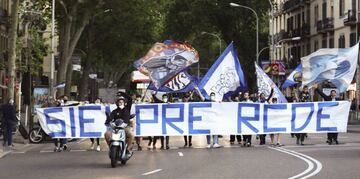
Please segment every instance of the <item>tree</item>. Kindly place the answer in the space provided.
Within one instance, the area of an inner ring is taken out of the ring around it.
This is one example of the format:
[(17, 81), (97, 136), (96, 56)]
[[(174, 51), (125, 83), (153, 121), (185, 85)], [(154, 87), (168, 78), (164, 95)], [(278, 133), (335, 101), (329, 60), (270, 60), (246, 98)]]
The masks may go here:
[(14, 92), (16, 73), (16, 48), (17, 36), (18, 18), (19, 4), (19, 0), (14, 0), (12, 1), (11, 12), (11, 25), (9, 31), (9, 58), (7, 68), (8, 66), (7, 75), (8, 79), (9, 77), (9, 83), (7, 92), (7, 99), (14, 99)]
[[(59, 34), (59, 67), (57, 75), (57, 82), (59, 83), (66, 82), (65, 94), (69, 95), (71, 87), (72, 67), (71, 59), (76, 46), (81, 35), (85, 27), (88, 23), (92, 13), (100, 11), (102, 6), (103, 2), (102, 0), (90, 0), (86, 1), (80, 0), (57, 0), (57, 7), (60, 6), (61, 8), (57, 8), (57, 15)], [(65, 93), (61, 89), (60, 94)]]

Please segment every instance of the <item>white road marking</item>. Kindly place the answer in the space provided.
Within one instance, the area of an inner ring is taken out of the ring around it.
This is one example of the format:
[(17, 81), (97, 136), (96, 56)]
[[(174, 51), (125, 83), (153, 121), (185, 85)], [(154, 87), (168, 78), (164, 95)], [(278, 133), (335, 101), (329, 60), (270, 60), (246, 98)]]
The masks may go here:
[(46, 151), (40, 151), (40, 153), (50, 153), (55, 151), (44, 150)]
[(282, 148), (283, 150), (291, 152), (296, 154), (307, 158), (311, 160), (315, 163), (317, 167), (314, 171), (307, 175), (302, 177), (302, 178), (307, 179), (305, 178), (309, 178), (313, 176), (314, 176), (320, 172), (322, 168), (322, 164), (317, 160), (307, 155), (294, 151), (288, 149)]
[(308, 168), (304, 171), (301, 173), (289, 178), (290, 179), (294, 179), (305, 174), (306, 174), (312, 170), (313, 170), (314, 166), (314, 164), (309, 160), (303, 157), (292, 153), (287, 151), (281, 150), (278, 148), (273, 147), (269, 147), (270, 149), (277, 150), (277, 151), (285, 153), (296, 157), (302, 159), (300, 160), (304, 160), (308, 165)]
[(25, 154), (25, 152), (21, 151), (13, 151), (10, 153), (17, 154)]
[(70, 152), (84, 152), (88, 150), (86, 150), (80, 149), (82, 150), (70, 150)]
[(181, 156), (181, 157), (185, 155), (181, 152), (178, 152), (179, 156)]
[[(314, 176), (320, 172), (322, 168), (322, 164), (317, 160), (307, 155), (291, 150), (284, 148), (278, 148), (268, 147), (270, 148), (287, 154), (292, 155), (303, 160), (307, 163), (309, 167), (303, 172), (295, 176), (289, 177), (292, 179), (298, 178), (305, 179)], [(316, 167), (314, 171), (312, 171), (314, 167), (314, 163)], [(313, 172), (310, 172), (311, 171)]]
[(141, 174), (144, 176), (145, 176), (156, 173), (161, 171), (163, 169), (157, 169), (155, 170)]

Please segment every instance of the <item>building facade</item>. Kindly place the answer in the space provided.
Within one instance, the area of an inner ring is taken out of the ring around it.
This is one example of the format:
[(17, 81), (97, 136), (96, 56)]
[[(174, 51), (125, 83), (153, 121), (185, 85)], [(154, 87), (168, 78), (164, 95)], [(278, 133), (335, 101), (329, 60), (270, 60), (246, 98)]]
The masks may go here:
[(7, 80), (6, 79), (6, 66), (8, 55), (7, 56), (8, 46), (8, 32), (10, 23), (9, 18), (11, 6), (10, 0), (0, 0), (0, 102), (3, 103), (5, 93), (6, 93)]
[(293, 68), (300, 63), (300, 58), (309, 54), (321, 48), (346, 48), (356, 44), (359, 32), (358, 31), (359, 13), (360, 5), (359, 0), (275, 0), (273, 10), (273, 24), (270, 20), (270, 38), (273, 34), (274, 42), (274, 48), (271, 48), (270, 54), (271, 60), (283, 60), (288, 64), (289, 68)]

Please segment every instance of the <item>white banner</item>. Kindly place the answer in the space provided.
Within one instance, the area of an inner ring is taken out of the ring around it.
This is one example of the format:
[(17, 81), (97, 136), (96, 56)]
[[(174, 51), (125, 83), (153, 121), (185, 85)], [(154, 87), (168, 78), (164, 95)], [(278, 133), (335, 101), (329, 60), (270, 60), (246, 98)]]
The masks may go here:
[[(164, 135), (171, 136), (196, 135), (215, 134), (223, 135), (238, 134), (258, 134), (281, 133), (313, 133), (336, 132), (346, 132), (350, 106), (350, 102), (346, 101), (331, 101), (327, 102), (301, 103), (269, 104), (228, 102), (216, 103), (205, 102), (193, 103), (153, 104), (138, 104), (133, 106), (133, 110), (136, 114), (135, 136), (160, 136)], [(53, 137), (62, 138), (78, 138), (103, 137), (103, 134), (106, 130), (104, 123), (106, 119), (105, 111), (109, 112), (116, 106), (88, 105), (90, 106), (67, 107), (49, 108), (37, 109), (41, 125), (46, 133)]]

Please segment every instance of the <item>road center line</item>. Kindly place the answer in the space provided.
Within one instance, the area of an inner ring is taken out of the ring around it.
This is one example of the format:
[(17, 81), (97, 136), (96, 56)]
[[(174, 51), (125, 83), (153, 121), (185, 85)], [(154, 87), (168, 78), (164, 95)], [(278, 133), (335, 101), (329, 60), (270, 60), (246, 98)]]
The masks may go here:
[(156, 173), (161, 171), (163, 169), (158, 169), (148, 172), (141, 174), (144, 176)]
[(311, 160), (315, 163), (317, 167), (316, 168), (314, 171), (307, 175), (302, 177), (303, 178), (305, 179), (310, 177), (314, 176), (320, 172), (322, 168), (322, 164), (317, 160), (307, 155), (294, 151), (288, 149), (282, 148), (283, 150), (291, 152), (298, 155), (302, 156)]
[(183, 157), (185, 155), (181, 152), (178, 152), (179, 156)]
[(280, 152), (282, 152), (296, 157), (300, 159), (305, 161), (308, 165), (308, 168), (304, 171), (303, 172), (291, 177), (288, 178), (290, 179), (294, 179), (301, 176), (306, 174), (312, 170), (313, 170), (314, 166), (314, 164), (309, 160), (308, 159), (296, 154), (292, 153), (288, 151), (282, 150), (280, 148), (268, 147), (268, 148), (279, 151)]

